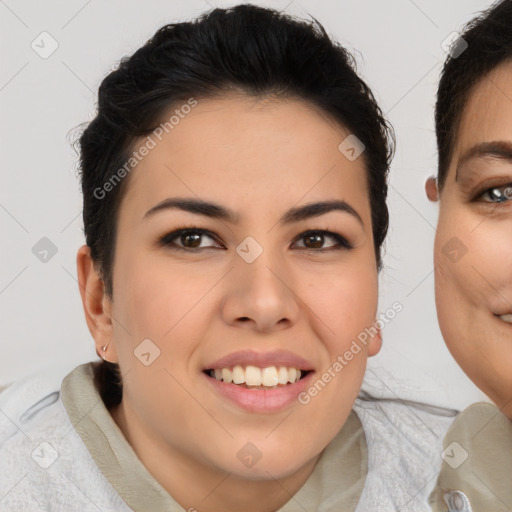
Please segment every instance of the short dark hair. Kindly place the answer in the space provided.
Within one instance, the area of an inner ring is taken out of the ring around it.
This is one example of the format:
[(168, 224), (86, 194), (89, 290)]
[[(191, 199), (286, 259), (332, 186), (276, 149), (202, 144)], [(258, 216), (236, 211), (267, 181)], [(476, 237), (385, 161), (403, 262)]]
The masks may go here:
[[(139, 139), (152, 133), (172, 106), (186, 103), (192, 97), (199, 99), (221, 97), (233, 91), (255, 97), (298, 98), (316, 106), (356, 136), (366, 146), (362, 156), (366, 169), (377, 267), (381, 269), (381, 247), (388, 230), (387, 177), (394, 146), (393, 133), (376, 102), (371, 90), (357, 74), (353, 57), (340, 45), (332, 41), (321, 24), (316, 20), (309, 22), (298, 20), (272, 9), (243, 4), (227, 9), (213, 9), (193, 21), (165, 25), (156, 32), (152, 38), (132, 55), (121, 60), (118, 67), (103, 80), (99, 88), (97, 113), (79, 138), (84, 232), (94, 263), (104, 282), (106, 294), (113, 299), (112, 273), (115, 251), (116, 228), (119, 206), (128, 182), (128, 176), (100, 198), (95, 191), (101, 190), (125, 164)], [(101, 370), (105, 376), (111, 375), (113, 366), (103, 365)], [(112, 399), (112, 404), (121, 401), (117, 393)]]
[(435, 123), (438, 151), (438, 186), (441, 191), (445, 182), (456, 142), (462, 116), (467, 103), (474, 88), (480, 81), (494, 69), (504, 62), (512, 58), (512, 0), (502, 0), (497, 2), (468, 23), (463, 29), (460, 35), (460, 39), (455, 44), (454, 51), (450, 52), (444, 64), (438, 89), (435, 111)]

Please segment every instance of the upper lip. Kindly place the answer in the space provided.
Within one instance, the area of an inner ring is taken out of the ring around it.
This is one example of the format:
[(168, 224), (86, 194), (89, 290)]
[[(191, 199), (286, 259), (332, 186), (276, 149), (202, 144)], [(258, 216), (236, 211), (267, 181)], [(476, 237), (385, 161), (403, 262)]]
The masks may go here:
[(258, 352), (251, 350), (244, 350), (232, 353), (221, 358), (207, 365), (205, 369), (214, 369), (231, 368), (235, 366), (255, 366), (261, 368), (273, 366), (281, 366), (292, 367), (303, 370), (312, 370), (313, 366), (309, 361), (289, 351), (279, 350), (263, 352)]

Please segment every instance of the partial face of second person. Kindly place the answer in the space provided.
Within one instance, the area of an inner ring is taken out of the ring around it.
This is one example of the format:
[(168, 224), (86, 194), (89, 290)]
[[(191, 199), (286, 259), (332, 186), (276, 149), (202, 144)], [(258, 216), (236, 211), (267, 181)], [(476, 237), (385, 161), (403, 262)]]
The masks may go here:
[[(229, 480), (269, 481), (277, 494), (284, 490), (273, 481), (302, 473), (302, 481), (312, 469), (319, 455), (347, 419), (361, 385), (367, 357), (380, 350), (379, 334), (358, 354), (305, 406), (297, 402), (297, 394), (307, 389), (347, 351), (360, 332), (375, 323), (378, 281), (365, 165), (362, 157), (350, 162), (337, 148), (349, 133), (303, 101), (258, 101), (241, 97), (200, 100), (197, 105), (135, 168), (120, 207), (113, 278), (112, 328), (106, 335), (97, 332), (96, 341), (112, 339), (106, 359), (119, 363), (124, 377), (123, 403), (114, 414), (140, 458), (153, 473), (172, 483), (189, 477), (188, 488), (215, 487), (223, 478), (211, 474), (230, 475)], [(208, 370), (232, 369), (233, 365), (264, 367), (291, 367), (311, 372), (287, 391), (257, 392), (217, 381)], [(219, 206), (194, 213), (175, 206), (147, 212), (168, 199), (202, 200)], [(161, 354), (147, 367), (133, 353), (144, 339), (151, 339)], [(341, 208), (320, 207), (303, 211), (305, 204), (339, 202)], [(220, 219), (211, 214), (227, 211), (233, 214)], [(230, 488), (226, 483), (215, 491), (219, 496)], [(260, 458), (255, 465), (245, 463), (246, 457)], [(187, 236), (176, 232), (181, 228), (191, 229)], [(171, 489), (176, 496), (183, 491)]]
[[(463, 111), (456, 144), (444, 187), (440, 193), (440, 213), (435, 244), (436, 298), (440, 326), (448, 348), (467, 375), (512, 419), (512, 98), (512, 63), (506, 63), (496, 68), (475, 86)], [(435, 194), (431, 181), (426, 187), (431, 199)]]

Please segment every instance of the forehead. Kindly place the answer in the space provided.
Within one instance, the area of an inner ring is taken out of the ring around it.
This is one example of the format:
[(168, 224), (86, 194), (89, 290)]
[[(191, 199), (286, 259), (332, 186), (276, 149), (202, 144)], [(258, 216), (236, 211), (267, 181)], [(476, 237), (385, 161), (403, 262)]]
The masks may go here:
[(462, 115), (460, 123), (456, 156), (468, 148), (484, 142), (500, 140), (512, 140), (512, 62), (505, 62), (486, 75), (479, 81), (470, 94)]
[[(262, 206), (280, 201), (295, 203), (308, 194), (307, 199), (314, 200), (316, 196), (348, 194), (367, 196), (365, 164), (362, 157), (350, 162), (337, 148), (350, 133), (320, 110), (302, 100), (265, 100), (234, 96), (229, 98), (197, 100), (196, 106), (156, 142), (155, 147), (137, 165), (131, 176), (125, 200), (134, 201), (144, 208), (171, 195), (182, 195), (223, 198), (225, 203), (242, 202), (249, 207), (256, 197)], [(163, 119), (169, 118), (177, 107), (173, 108)]]

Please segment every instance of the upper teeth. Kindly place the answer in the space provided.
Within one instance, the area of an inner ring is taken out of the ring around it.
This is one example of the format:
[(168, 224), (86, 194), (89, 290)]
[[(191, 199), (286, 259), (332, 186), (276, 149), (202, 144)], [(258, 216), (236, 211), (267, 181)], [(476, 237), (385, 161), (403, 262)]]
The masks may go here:
[(508, 323), (512, 323), (512, 314), (503, 314), (505, 315), (500, 315), (499, 318)]
[(244, 368), (238, 365), (231, 368), (214, 369), (214, 376), (217, 380), (221, 380), (228, 383), (241, 384), (245, 384), (249, 386), (258, 386), (273, 387), (279, 384), (284, 384), (297, 382), (301, 377), (301, 370), (291, 367), (278, 367), (272, 366), (264, 368), (260, 368), (255, 366), (248, 366)]

